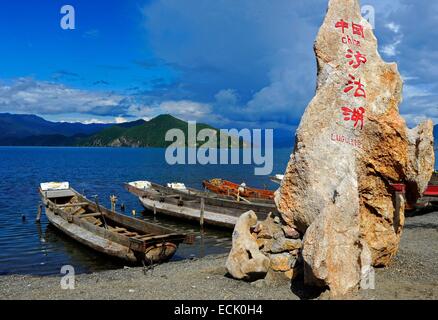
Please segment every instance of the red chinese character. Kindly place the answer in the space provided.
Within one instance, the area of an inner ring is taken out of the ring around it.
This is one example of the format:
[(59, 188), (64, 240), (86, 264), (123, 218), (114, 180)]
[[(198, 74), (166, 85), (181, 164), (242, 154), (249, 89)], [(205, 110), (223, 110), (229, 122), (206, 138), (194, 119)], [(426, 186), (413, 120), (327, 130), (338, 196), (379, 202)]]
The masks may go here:
[(365, 64), (367, 61), (365, 55), (363, 55), (358, 51), (357, 50), (355, 55), (351, 49), (348, 49), (347, 53), (345, 57), (352, 60), (350, 60), (349, 64), (353, 66), (354, 69), (357, 69), (361, 64), (361, 63)]
[(362, 37), (363, 38), (365, 38), (364, 31), (364, 27), (362, 25), (353, 23), (352, 24), (353, 35), (358, 35)]
[(345, 122), (346, 121), (355, 121), (354, 128), (356, 128), (360, 121), (360, 127), (361, 131), (363, 129), (365, 109), (363, 107), (351, 109), (347, 107), (343, 107), (342, 109)]
[(336, 23), (335, 27), (338, 28), (342, 28), (342, 33), (344, 33), (345, 29), (348, 29), (349, 27), (348, 23), (346, 22), (342, 19), (340, 21)]
[(356, 86), (356, 91), (355, 89), (354, 97), (361, 97), (366, 98), (366, 93), (363, 85), (360, 80), (357, 80), (356, 82), (356, 78), (350, 74), (349, 77), (352, 79), (350, 80), (349, 80), (345, 89), (344, 88), (344, 93), (348, 93), (349, 92)]

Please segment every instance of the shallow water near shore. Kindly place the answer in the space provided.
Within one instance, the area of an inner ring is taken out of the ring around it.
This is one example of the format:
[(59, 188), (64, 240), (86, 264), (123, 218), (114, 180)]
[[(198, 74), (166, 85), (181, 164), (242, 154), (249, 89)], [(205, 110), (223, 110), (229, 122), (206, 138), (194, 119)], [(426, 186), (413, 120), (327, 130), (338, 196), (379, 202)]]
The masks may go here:
[[(126, 206), (125, 213), (129, 215), (134, 208), (138, 218), (146, 219), (179, 231), (194, 233), (197, 237), (194, 245), (181, 244), (172, 260), (178, 260), (228, 252), (231, 245), (231, 231), (206, 228), (202, 233), (198, 225), (168, 218), (148, 212), (144, 212), (137, 198), (123, 189), (123, 182), (138, 180), (150, 180), (163, 184), (170, 182), (183, 182), (188, 186), (200, 189), (202, 180), (218, 177), (261, 188), (275, 189), (279, 186), (271, 182), (267, 176), (255, 176), (253, 165), (180, 165), (170, 166), (165, 161), (163, 149), (87, 148), (7, 147), (0, 147), (0, 275), (11, 274), (25, 274), (44, 275), (59, 274), (62, 265), (73, 265), (76, 273), (87, 273), (102, 270), (121, 268), (126, 264), (120, 261), (108, 258), (72, 240), (51, 226), (43, 213), (41, 224), (36, 224), (35, 219), (40, 198), (37, 191), (40, 182), (53, 181), (69, 181), (73, 188), (91, 198), (97, 194), (102, 205), (110, 207), (109, 197), (113, 194), (118, 196), (118, 212), (122, 203)], [(273, 174), (284, 172), (290, 155), (291, 149), (276, 149), (274, 153), (274, 167)]]

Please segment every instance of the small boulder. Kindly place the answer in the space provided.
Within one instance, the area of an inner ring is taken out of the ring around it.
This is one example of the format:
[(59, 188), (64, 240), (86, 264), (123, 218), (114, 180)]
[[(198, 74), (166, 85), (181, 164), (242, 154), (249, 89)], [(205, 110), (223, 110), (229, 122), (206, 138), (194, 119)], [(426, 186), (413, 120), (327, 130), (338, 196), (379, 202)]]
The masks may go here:
[(268, 270), (270, 262), (268, 257), (262, 254), (259, 249), (259, 245), (252, 235), (250, 230), (257, 222), (257, 216), (252, 210), (243, 214), (238, 220), (235, 227), (232, 238), (232, 248), (226, 262), (226, 267), (229, 273), (236, 279), (251, 280), (262, 278), (264, 278)]
[(290, 239), (284, 238), (279, 241), (274, 242), (272, 246), (270, 251), (273, 253), (278, 253), (289, 252), (294, 250), (301, 249), (302, 245), (302, 244), (301, 240), (295, 239)]
[(286, 272), (290, 270), (294, 267), (296, 261), (296, 257), (291, 255), (287, 253), (283, 253), (279, 254), (271, 254), (270, 257), (270, 268), (274, 271)]
[(284, 233), (287, 238), (294, 239), (299, 239), (300, 237), (300, 233), (295, 229), (287, 225), (286, 225), (282, 227)]

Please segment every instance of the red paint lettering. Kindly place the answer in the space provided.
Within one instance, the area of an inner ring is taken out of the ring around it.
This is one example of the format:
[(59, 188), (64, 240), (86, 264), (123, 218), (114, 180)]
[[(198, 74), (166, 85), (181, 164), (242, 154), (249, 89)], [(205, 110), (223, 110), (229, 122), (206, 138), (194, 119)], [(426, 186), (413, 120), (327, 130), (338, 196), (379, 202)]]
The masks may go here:
[(345, 57), (349, 59), (350, 59), (349, 64), (355, 69), (356, 69), (363, 63), (364, 65), (367, 61), (366, 57), (358, 51), (357, 50), (355, 55), (353, 51), (354, 50), (348, 49)]
[(349, 74), (350, 79), (347, 84), (344, 90), (344, 93), (348, 93), (349, 92), (354, 88), (356, 87), (354, 95), (354, 97), (359, 97), (366, 98), (366, 93), (363, 85), (360, 80), (356, 80), (356, 78), (350, 74), (350, 76)]

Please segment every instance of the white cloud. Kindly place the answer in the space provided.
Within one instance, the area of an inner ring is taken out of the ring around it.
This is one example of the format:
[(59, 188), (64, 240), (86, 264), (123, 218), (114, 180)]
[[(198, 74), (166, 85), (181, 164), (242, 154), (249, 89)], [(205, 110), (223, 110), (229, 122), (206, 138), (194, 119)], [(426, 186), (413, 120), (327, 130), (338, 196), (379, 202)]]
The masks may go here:
[(385, 25), (385, 27), (386, 27), (390, 30), (395, 33), (399, 33), (400, 29), (401, 26), (397, 24), (393, 23), (395, 22), (390, 22)]
[[(313, 49), (313, 43), (327, 6), (327, 0), (292, 1), (288, 0), (268, 1), (243, 0), (239, 1), (229, 0), (205, 2), (194, 0), (167, 0), (150, 2), (145, 8), (144, 13), (146, 29), (151, 46), (158, 57), (182, 69), (184, 74), (181, 82), (191, 91), (188, 95), (192, 101), (212, 101), (216, 115), (236, 121), (259, 122), (281, 121), (297, 123), (314, 90), (316, 79), (316, 67)], [(318, 12), (314, 8), (322, 8)]]
[(145, 105), (139, 104), (135, 104), (130, 107), (128, 111), (130, 115), (131, 115), (145, 119), (149, 119), (160, 114), (172, 114), (173, 116), (181, 118), (185, 120), (195, 120), (206, 119), (207, 117), (211, 117), (212, 109), (211, 104), (202, 103), (188, 100), (168, 101), (164, 101), (160, 102), (158, 100), (150, 104)]
[(163, 112), (168, 113), (186, 118), (190, 118), (197, 119), (204, 117), (211, 113), (211, 106), (207, 104), (184, 100), (179, 101), (165, 101), (160, 104), (160, 108)]
[[(104, 124), (111, 123), (111, 121), (109, 120), (104, 120), (94, 118), (90, 119), (81, 121), (77, 121), (80, 122), (84, 124)], [(76, 122), (76, 121), (72, 121), (72, 122)]]
[(125, 123), (129, 121), (125, 118), (123, 117), (115, 117), (115, 119), (114, 119), (117, 124)]
[(397, 47), (400, 45), (401, 41), (402, 40), (395, 40), (393, 43), (386, 45), (383, 46), (381, 50), (383, 53), (389, 57), (393, 57), (398, 55), (399, 53), (399, 51), (397, 51)]
[(220, 91), (215, 95), (215, 99), (217, 103), (221, 106), (232, 106), (236, 105), (239, 99), (238, 95), (235, 90), (231, 89), (224, 89)]
[(7, 112), (43, 114), (41, 115), (54, 114), (85, 113), (99, 115), (113, 115), (117, 116), (123, 114), (129, 103), (124, 96), (110, 93), (82, 90), (70, 88), (63, 85), (44, 81), (38, 81), (31, 78), (19, 78), (11, 83), (0, 85), (0, 111)]
[(393, 22), (388, 22), (390, 23), (385, 24), (385, 27), (395, 34), (393, 37), (392, 42), (389, 44), (383, 45), (381, 49), (382, 52), (389, 57), (394, 57), (401, 53), (398, 51), (398, 47), (402, 44), (402, 42), (404, 35), (400, 32), (401, 26)]

